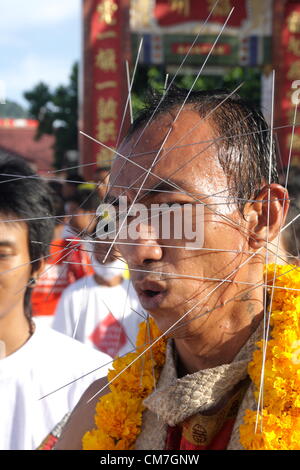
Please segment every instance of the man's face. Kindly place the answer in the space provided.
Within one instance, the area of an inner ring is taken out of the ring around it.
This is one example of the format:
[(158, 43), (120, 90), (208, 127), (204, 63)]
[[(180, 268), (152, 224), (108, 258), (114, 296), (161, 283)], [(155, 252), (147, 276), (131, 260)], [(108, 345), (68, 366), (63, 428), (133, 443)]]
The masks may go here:
[[(152, 204), (204, 204), (204, 215), (201, 226), (195, 229), (204, 231), (203, 249), (189, 250), (185, 249), (185, 238), (177, 239), (161, 240), (153, 228), (151, 219), (139, 225), (141, 237), (136, 241), (129, 238), (116, 246), (130, 267), (133, 283), (143, 307), (155, 318), (160, 328), (165, 331), (192, 308), (192, 312), (181, 321), (183, 326), (174, 332), (175, 337), (184, 337), (195, 331), (213, 327), (218, 310), (209, 315), (199, 316), (235, 295), (240, 284), (224, 283), (218, 289), (219, 279), (225, 278), (240, 265), (247, 255), (235, 252), (248, 250), (245, 222), (234, 205), (229, 206), (225, 201), (228, 194), (227, 179), (218, 161), (216, 146), (209, 141), (216, 137), (210, 124), (205, 120), (200, 123), (200, 116), (194, 111), (185, 108), (173, 125), (174, 114), (164, 114), (152, 123), (135, 146), (143, 127), (119, 148), (119, 152), (134, 162), (148, 170), (153, 162), (170, 128), (171, 132), (158, 158), (158, 162), (151, 170), (156, 176), (149, 174), (145, 180), (145, 171), (120, 157), (115, 160), (111, 175), (108, 202), (112, 202), (117, 196), (126, 195), (130, 206), (139, 192), (138, 202), (145, 204), (149, 209)], [(240, 269), (232, 277), (238, 281), (246, 275)], [(143, 190), (138, 189), (144, 180)], [(176, 185), (179, 189), (172, 188), (172, 182)], [(116, 186), (121, 186), (129, 189), (122, 190)], [(154, 186), (157, 190), (149, 192)]]
[(97, 174), (97, 181), (96, 181), (99, 186), (97, 190), (99, 197), (101, 201), (103, 200), (105, 196), (107, 191), (107, 187), (109, 179), (109, 171), (105, 170), (99, 170)]
[(91, 211), (80, 208), (80, 207), (76, 202), (72, 201), (68, 201), (65, 206), (66, 216), (66, 223), (70, 225), (74, 230), (80, 234), (84, 232), (92, 233), (94, 230), (96, 222), (95, 221), (95, 211)]
[(84, 232), (91, 233), (93, 233), (95, 228), (96, 223), (95, 216), (95, 211), (91, 211), (79, 208), (76, 212), (74, 217), (72, 217), (70, 224), (73, 227), (81, 234)]
[(13, 222), (7, 223), (2, 221), (10, 219), (3, 214), (0, 218), (0, 319), (16, 312), (23, 314), (23, 308), (24, 296), (29, 279), (30, 279), (32, 267), (30, 263), (30, 258), (28, 244), (28, 228), (24, 222)]

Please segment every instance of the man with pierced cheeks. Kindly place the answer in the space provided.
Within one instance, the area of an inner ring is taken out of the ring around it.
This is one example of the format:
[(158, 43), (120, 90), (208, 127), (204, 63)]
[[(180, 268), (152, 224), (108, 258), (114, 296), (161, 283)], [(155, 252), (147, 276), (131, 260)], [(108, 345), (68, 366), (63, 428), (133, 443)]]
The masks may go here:
[[(199, 250), (187, 250), (184, 246), (185, 240), (163, 240), (152, 230), (151, 219), (140, 224), (140, 238), (132, 243), (116, 245), (131, 270), (131, 279), (145, 310), (149, 312), (163, 332), (170, 330), (166, 361), (157, 389), (144, 402), (143, 427), (135, 445), (135, 449), (240, 449), (238, 430), (245, 408), (256, 404), (249, 404), (250, 388), (247, 365), (251, 359), (255, 342), (262, 337), (261, 325), (264, 309), (263, 273), (267, 240), (272, 251), (276, 253), (276, 245), (272, 244), (284, 222), (289, 203), (287, 191), (278, 184), (274, 151), (270, 152), (270, 133), (260, 112), (236, 95), (229, 96), (227, 91), (191, 92), (183, 107), (187, 91), (171, 89), (153, 116), (158, 103), (154, 101), (133, 124), (127, 136), (120, 146), (112, 168), (107, 202), (114, 202), (121, 195), (127, 196), (129, 206), (138, 194), (138, 201), (148, 207), (152, 204), (204, 204), (204, 244)], [(65, 428), (57, 449), (80, 449), (83, 433), (94, 428), (95, 405), (99, 395), (87, 404), (88, 399), (105, 385), (104, 379), (94, 383), (85, 393)], [(142, 186), (146, 171), (150, 168), (163, 143), (163, 148)]]

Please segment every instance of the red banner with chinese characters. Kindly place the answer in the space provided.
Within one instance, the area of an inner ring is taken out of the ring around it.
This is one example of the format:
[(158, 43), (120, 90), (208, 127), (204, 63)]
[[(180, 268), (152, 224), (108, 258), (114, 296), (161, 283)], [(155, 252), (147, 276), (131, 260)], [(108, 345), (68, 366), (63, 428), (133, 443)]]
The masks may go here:
[[(81, 111), (82, 121), (81, 128), (84, 132), (103, 144), (92, 141), (86, 137), (81, 135), (80, 140), (81, 164), (83, 164), (83, 173), (86, 179), (92, 179), (96, 166), (104, 168), (110, 166), (113, 153), (111, 149), (115, 148), (119, 133), (128, 91), (125, 62), (129, 57), (129, 0), (83, 0), (83, 20), (84, 24), (83, 33), (84, 42), (83, 47), (83, 81)], [(126, 120), (122, 129), (126, 131)]]
[[(282, 89), (284, 93), (281, 105), (284, 120), (289, 124), (293, 124), (295, 109), (295, 98), (293, 101), (293, 95), (295, 91), (294, 81), (300, 80), (300, 6), (299, 2), (288, 2), (286, 7), (284, 27), (282, 31), (282, 46), (286, 52), (283, 64), (284, 72), (284, 78), (285, 80)], [(292, 155), (292, 160), (295, 164), (296, 160), (300, 165), (300, 128), (296, 126), (293, 140)], [(284, 131), (283, 149), (285, 162), (283, 163), (287, 164), (292, 135), (292, 126)], [(298, 105), (298, 117), (300, 113), (300, 102)], [(295, 121), (299, 123), (299, 118)]]
[[(205, 21), (216, 2), (215, 0), (156, 0), (155, 13), (155, 17), (160, 26), (169, 26), (180, 23), (192, 21)], [(223, 24), (232, 7), (235, 8), (228, 22), (228, 26), (235, 27), (240, 27), (242, 23), (247, 17), (247, 0), (221, 0), (215, 8), (209, 22), (211, 22)]]
[[(208, 54), (211, 50), (213, 45), (213, 41), (209, 43), (203, 43), (195, 45), (190, 52), (191, 43), (176, 43), (172, 44), (172, 48), (171, 49), (174, 54), (186, 55), (189, 51), (190, 55), (204, 55)], [(231, 54), (231, 48), (229, 44), (217, 44), (214, 49), (214, 55), (222, 56)]]
[[(283, 166), (287, 166), (292, 135), (292, 126), (294, 118), (295, 108), (295, 100), (300, 98), (300, 93), (294, 94), (299, 88), (295, 82), (300, 79), (300, 6), (299, 2), (288, 1), (284, 2), (278, 2), (279, 12), (279, 19), (274, 19), (281, 24), (275, 24), (280, 44), (275, 44), (274, 51), (276, 77), (275, 100), (275, 117), (276, 115), (275, 128), (285, 126), (281, 129), (276, 130), (279, 140), (280, 149)], [(295, 127), (291, 159), (292, 164), (296, 164), (300, 165), (300, 127)], [(299, 102), (296, 123), (299, 123), (300, 107)], [(280, 8), (282, 17), (280, 22)]]

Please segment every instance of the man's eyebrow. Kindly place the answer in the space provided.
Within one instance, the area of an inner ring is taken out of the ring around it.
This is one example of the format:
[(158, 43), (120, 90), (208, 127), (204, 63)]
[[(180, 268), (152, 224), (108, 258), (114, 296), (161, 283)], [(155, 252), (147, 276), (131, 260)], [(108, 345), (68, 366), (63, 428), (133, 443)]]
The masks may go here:
[[(178, 180), (173, 180), (169, 182), (167, 181), (162, 181), (150, 188), (145, 186), (141, 191), (141, 196), (143, 197), (149, 195), (154, 195), (158, 193), (175, 193), (180, 194), (180, 193), (184, 194), (189, 192), (194, 193), (195, 191), (186, 181)], [(115, 195), (108, 192), (103, 201), (103, 203), (111, 204), (115, 202), (118, 197), (123, 195), (123, 193), (117, 194)], [(130, 188), (134, 190), (141, 189), (135, 185)]]
[[(157, 185), (155, 185), (151, 188), (147, 187), (146, 186), (142, 188), (141, 193), (153, 194), (161, 192), (180, 192), (181, 190), (173, 187), (175, 186), (166, 182), (162, 182)], [(110, 194), (108, 193), (105, 197), (103, 202), (106, 203), (111, 203), (115, 201), (122, 193), (117, 195)], [(137, 186), (134, 186), (130, 189), (137, 190), (141, 189)]]
[(15, 243), (9, 240), (4, 240), (0, 241), (0, 247), (10, 247), (14, 248), (16, 245)]
[(180, 192), (181, 190), (173, 187), (172, 183), (168, 183), (167, 181), (154, 185), (152, 188), (148, 189), (149, 193), (150, 194), (154, 194), (158, 192)]
[(145, 189), (145, 192), (149, 192), (149, 194), (154, 195), (157, 193), (165, 193), (163, 192), (170, 193), (185, 194), (189, 195), (189, 193), (192, 194), (199, 194), (189, 183), (188, 181), (184, 180), (177, 180), (173, 179), (168, 182), (169, 181), (163, 181), (157, 184), (156, 184), (151, 188)]

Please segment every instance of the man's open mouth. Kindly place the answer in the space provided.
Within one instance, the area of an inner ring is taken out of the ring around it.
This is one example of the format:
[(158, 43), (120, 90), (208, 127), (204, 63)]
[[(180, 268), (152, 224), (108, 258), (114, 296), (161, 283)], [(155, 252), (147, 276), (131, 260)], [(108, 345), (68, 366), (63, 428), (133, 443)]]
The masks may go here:
[(136, 282), (135, 287), (141, 303), (144, 308), (149, 309), (156, 308), (162, 301), (165, 296), (166, 292), (166, 288), (165, 283), (159, 281), (145, 280)]
[(150, 297), (153, 297), (159, 294), (160, 294), (161, 291), (149, 290), (147, 289), (143, 291), (143, 295)]

